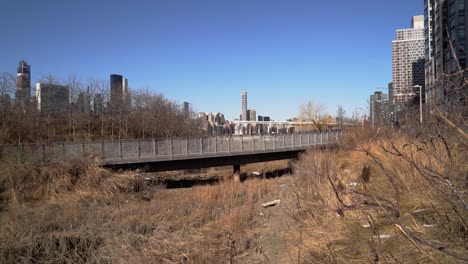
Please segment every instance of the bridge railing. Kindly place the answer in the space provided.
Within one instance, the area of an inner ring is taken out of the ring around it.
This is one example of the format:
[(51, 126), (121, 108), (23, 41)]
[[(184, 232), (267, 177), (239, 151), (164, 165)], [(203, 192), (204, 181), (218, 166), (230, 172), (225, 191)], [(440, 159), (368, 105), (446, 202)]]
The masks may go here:
[(74, 142), (58, 142), (14, 145), (0, 145), (0, 162), (4, 163), (9, 161), (22, 162), (44, 162), (53, 161), (57, 162), (83, 158), (97, 158), (103, 161), (120, 160), (148, 160), (188, 158), (198, 156), (227, 155), (242, 153), (281, 151), (295, 149), (302, 149), (314, 146), (319, 146), (336, 143), (341, 134), (341, 130), (331, 130), (329, 131), (298, 133), (294, 134), (233, 136), (219, 137), (149, 139), (92, 141)]

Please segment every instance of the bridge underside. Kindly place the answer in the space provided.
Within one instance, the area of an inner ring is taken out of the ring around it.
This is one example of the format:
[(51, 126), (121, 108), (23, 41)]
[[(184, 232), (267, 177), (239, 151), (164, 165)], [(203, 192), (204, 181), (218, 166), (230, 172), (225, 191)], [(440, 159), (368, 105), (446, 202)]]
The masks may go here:
[(169, 171), (174, 170), (197, 169), (232, 165), (236, 166), (244, 164), (263, 162), (288, 159), (297, 158), (299, 153), (303, 152), (305, 149), (296, 149), (290, 151), (272, 152), (245, 154), (246, 153), (233, 154), (229, 156), (220, 156), (218, 157), (214, 156), (175, 160), (141, 161), (111, 164), (105, 164), (102, 166), (114, 170), (133, 170), (140, 169), (147, 172)]

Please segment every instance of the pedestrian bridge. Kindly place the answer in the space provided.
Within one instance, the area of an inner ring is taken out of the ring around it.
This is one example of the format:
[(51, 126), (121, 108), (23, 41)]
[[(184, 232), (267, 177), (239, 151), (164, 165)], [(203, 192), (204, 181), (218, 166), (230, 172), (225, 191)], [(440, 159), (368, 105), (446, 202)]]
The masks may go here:
[(26, 162), (60, 162), (69, 160), (86, 158), (95, 160), (105, 167), (116, 169), (143, 169), (147, 171), (160, 171), (190, 169), (234, 165), (235, 172), (243, 164), (293, 158), (306, 149), (313, 147), (321, 147), (336, 144), (342, 133), (338, 129), (329, 131), (274, 135), (184, 138), (117, 140), (71, 142), (57, 142), (38, 144), (4, 145), (0, 146), (0, 161), (5, 162), (11, 161)]

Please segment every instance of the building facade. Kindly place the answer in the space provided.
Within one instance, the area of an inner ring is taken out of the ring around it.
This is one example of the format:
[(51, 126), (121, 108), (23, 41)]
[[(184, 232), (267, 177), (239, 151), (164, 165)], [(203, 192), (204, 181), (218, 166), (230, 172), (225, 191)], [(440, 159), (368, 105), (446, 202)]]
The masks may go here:
[(128, 79), (125, 78), (121, 75), (115, 74), (111, 74), (110, 77), (110, 106), (114, 108), (123, 108), (130, 109), (131, 103), (131, 96), (130, 91), (128, 85)]
[(412, 27), (408, 29), (402, 29), (396, 30), (396, 39), (392, 41), (392, 75), (393, 79), (392, 86), (391, 103), (396, 115), (396, 119), (401, 119), (401, 113), (416, 96), (415, 86), (420, 86), (424, 87), (425, 77), (424, 69), (425, 61), (425, 53), (424, 22), (424, 16), (415, 16), (412, 20)]
[(248, 115), (249, 119), (247, 120), (252, 121), (256, 121), (256, 111), (252, 109), (248, 110), (249, 115), (248, 113)]
[(468, 46), (467, 30), (468, 14), (468, 0), (424, 0), (425, 14), (424, 13), (425, 24), (425, 71), (426, 99), (430, 107), (444, 103), (450, 105), (461, 97), (466, 99), (466, 88), (450, 90), (450, 84), (454, 84), (459, 87), (463, 85), (462, 79), (467, 76), (463, 76), (467, 69), (466, 54), (466, 49)]
[(242, 97), (242, 108), (241, 119), (242, 121), (246, 121), (248, 120), (247, 109), (247, 92), (245, 91), (243, 91), (241, 95)]
[(371, 95), (370, 96), (370, 121), (372, 125), (376, 127), (389, 125), (391, 122), (391, 117), (389, 105), (389, 99), (388, 95), (378, 91)]
[(27, 102), (30, 100), (31, 94), (31, 82), (30, 69), (30, 65), (28, 65), (26, 61), (22, 60), (19, 63), (17, 70), (16, 91), (16, 100), (20, 102)]
[(37, 109), (42, 112), (57, 113), (61, 113), (66, 112), (69, 108), (70, 103), (69, 102), (69, 98), (70, 94), (69, 91), (69, 87), (67, 86), (52, 84), (36, 83), (36, 93)]

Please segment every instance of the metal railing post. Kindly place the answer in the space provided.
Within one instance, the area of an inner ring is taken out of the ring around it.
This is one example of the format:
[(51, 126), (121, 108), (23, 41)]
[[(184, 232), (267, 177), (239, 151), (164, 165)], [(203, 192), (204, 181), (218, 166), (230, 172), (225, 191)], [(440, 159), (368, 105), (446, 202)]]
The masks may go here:
[(285, 146), (285, 136), (283, 133), (282, 138), (282, 147), (284, 150)]
[(171, 137), (168, 141), (168, 146), (169, 144), (168, 148), (169, 152), (169, 156), (171, 159), (173, 155), (172, 150), (173, 152), (172, 147), (172, 139)]
[(228, 153), (231, 153), (231, 136), (229, 136), (228, 139)]
[(265, 147), (265, 136), (262, 136), (262, 138), (263, 150), (264, 152), (266, 148)]
[(240, 152), (243, 152), (243, 137), (241, 134), (240, 139)]
[(323, 131), (321, 131), (320, 134), (320, 145), (323, 145)]
[(295, 145), (294, 142), (294, 133), (292, 133), (291, 136), (291, 146), (293, 149)]
[(302, 133), (299, 133), (299, 142), (301, 149), (303, 145), (302, 144)]
[(218, 148), (217, 147), (218, 142), (217, 137), (216, 135), (214, 139), (215, 141), (215, 145), (214, 143), (215, 147), (214, 145), (215, 153), (216, 155), (217, 151)]
[(203, 155), (203, 137), (201, 137), (200, 140), (200, 155)]
[(140, 141), (138, 138), (137, 143), (137, 157), (140, 158), (141, 156), (141, 148)]
[(273, 139), (273, 149), (276, 149), (276, 134), (274, 134)]
[(185, 145), (186, 147), (185, 152), (185, 156), (188, 156), (189, 152), (189, 142), (187, 137), (185, 140)]
[(153, 157), (156, 158), (156, 139), (153, 138), (152, 141), (152, 149)]
[(122, 148), (122, 142), (123, 141), (119, 140), (119, 158), (122, 159), (123, 158), (123, 154), (122, 151), (123, 153)]

